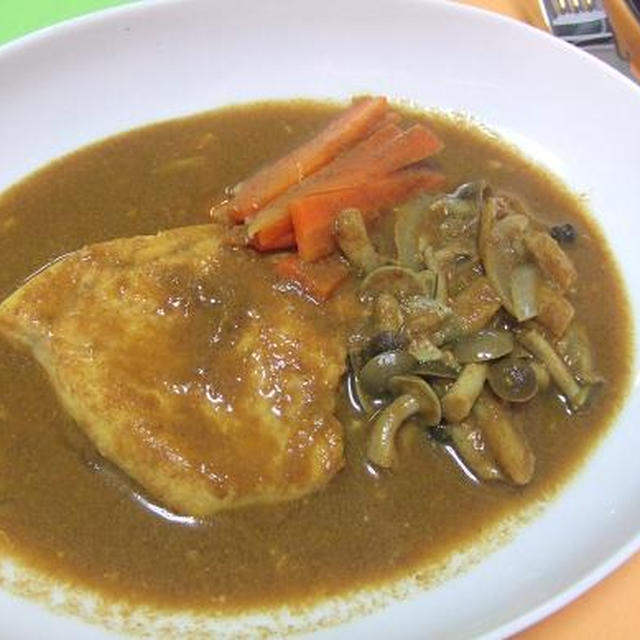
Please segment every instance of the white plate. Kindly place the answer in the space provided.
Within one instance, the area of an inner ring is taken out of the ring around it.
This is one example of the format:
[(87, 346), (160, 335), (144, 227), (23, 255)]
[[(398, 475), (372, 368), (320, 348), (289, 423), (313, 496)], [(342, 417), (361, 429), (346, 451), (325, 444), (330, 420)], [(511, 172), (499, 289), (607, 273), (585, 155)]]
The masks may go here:
[[(501, 17), (452, 4), (402, 0), (343, 0), (331, 4), (290, 0), (184, 0), (135, 4), (47, 29), (0, 49), (0, 189), (58, 155), (101, 137), (149, 122), (241, 101), (298, 96), (344, 98), (361, 92), (383, 93), (422, 105), (467, 112), (507, 136), (562, 177), (577, 191), (586, 193), (625, 272), (636, 316), (640, 294), (640, 254), (636, 245), (640, 223), (640, 89), (604, 64), (542, 33)], [(640, 398), (635, 390), (611, 433), (585, 467), (539, 519), (523, 529), (515, 539), (472, 570), (440, 586), (324, 633), (344, 637), (436, 637), (502, 636), (522, 628), (569, 601), (624, 560), (640, 546), (640, 475), (636, 452), (640, 451)], [(13, 638), (106, 637), (106, 632), (0, 593), (0, 636)]]

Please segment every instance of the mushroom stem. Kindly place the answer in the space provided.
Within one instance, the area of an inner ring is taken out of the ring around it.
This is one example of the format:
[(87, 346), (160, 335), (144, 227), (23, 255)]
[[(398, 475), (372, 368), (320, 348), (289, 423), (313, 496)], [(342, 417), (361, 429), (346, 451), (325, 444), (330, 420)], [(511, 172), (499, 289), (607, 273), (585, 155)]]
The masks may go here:
[(573, 410), (579, 409), (586, 400), (588, 390), (580, 387), (568, 368), (547, 340), (536, 329), (530, 329), (517, 334), (518, 341), (536, 357), (545, 364), (552, 379), (561, 391), (566, 395)]
[(447, 429), (452, 438), (455, 449), (478, 480), (492, 481), (502, 479), (503, 476), (493, 456), (485, 442), (481, 429), (466, 421), (461, 423), (449, 425)]
[(512, 416), (507, 407), (496, 400), (488, 391), (479, 396), (473, 408), (473, 414), (482, 432), (487, 443), (501, 468), (516, 485), (525, 485), (532, 479), (535, 465), (535, 457), (523, 432), (512, 420)]
[(389, 293), (381, 292), (374, 301), (373, 316), (374, 328), (378, 333), (383, 332), (399, 332), (403, 324), (403, 317), (399, 302), (396, 297)]
[(445, 417), (449, 422), (454, 423), (460, 422), (468, 416), (475, 402), (483, 388), (487, 373), (487, 364), (470, 363), (464, 367), (463, 371), (454, 384), (441, 401), (443, 413)]
[(371, 243), (361, 212), (357, 209), (351, 208), (342, 211), (338, 216), (335, 222), (335, 238), (340, 248), (353, 267), (366, 274), (381, 266), (384, 262)]
[(546, 391), (549, 386), (550, 382), (550, 375), (546, 367), (541, 363), (536, 360), (530, 361), (530, 365), (533, 370), (537, 380), (538, 386), (541, 391)]
[(431, 387), (423, 380), (417, 376), (407, 375), (393, 376), (389, 382), (389, 387), (396, 399), (379, 414), (374, 423), (367, 447), (367, 457), (373, 463), (381, 467), (386, 468), (393, 466), (396, 457), (395, 450), (395, 434), (406, 419), (414, 415), (418, 416), (427, 426), (433, 426), (439, 423), (441, 419), (441, 412), (440, 401)]
[(396, 459), (395, 444), (395, 435), (404, 421), (419, 411), (421, 405), (410, 395), (404, 394), (396, 398), (393, 402), (380, 412), (374, 423), (369, 439), (367, 449), (367, 457), (372, 463), (384, 468), (392, 467)]

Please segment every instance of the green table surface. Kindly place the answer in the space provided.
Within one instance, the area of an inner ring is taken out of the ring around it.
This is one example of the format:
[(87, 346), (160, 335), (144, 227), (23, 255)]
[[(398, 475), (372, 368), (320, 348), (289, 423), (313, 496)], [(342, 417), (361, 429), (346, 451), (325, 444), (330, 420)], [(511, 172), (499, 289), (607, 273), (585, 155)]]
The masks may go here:
[(68, 19), (105, 8), (123, 4), (132, 0), (0, 0), (0, 45), (4, 43), (41, 28)]

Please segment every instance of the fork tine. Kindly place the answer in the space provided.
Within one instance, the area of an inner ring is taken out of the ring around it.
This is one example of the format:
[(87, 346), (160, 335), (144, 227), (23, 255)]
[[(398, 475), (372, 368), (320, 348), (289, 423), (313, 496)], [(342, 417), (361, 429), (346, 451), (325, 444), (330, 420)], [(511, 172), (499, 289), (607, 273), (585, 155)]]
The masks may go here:
[(600, 43), (612, 40), (613, 36), (606, 14), (602, 6), (602, 0), (538, 0), (553, 33), (572, 43), (583, 45), (594, 43)]
[(580, 13), (591, 12), (594, 8), (594, 0), (555, 0), (556, 13), (559, 14)]

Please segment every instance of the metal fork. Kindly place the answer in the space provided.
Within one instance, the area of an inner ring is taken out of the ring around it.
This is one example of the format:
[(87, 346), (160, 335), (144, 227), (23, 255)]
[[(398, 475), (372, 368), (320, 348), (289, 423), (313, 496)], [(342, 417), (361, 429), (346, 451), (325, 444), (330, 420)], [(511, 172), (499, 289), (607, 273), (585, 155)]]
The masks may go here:
[(571, 43), (582, 46), (611, 43), (614, 39), (611, 26), (600, 0), (539, 0), (541, 7), (549, 28), (554, 34)]

